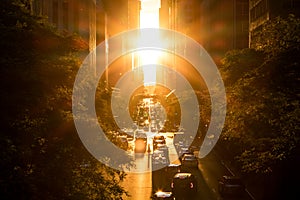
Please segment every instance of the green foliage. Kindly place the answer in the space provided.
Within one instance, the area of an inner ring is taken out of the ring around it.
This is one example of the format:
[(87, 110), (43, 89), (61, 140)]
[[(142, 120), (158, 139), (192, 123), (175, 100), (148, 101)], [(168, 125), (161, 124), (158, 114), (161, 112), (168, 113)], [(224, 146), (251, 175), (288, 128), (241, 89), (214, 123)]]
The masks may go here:
[(258, 32), (254, 35), (253, 48), (264, 51), (267, 55), (271, 57), (276, 56), (280, 53), (285, 51), (289, 49), (299, 48), (300, 40), (300, 30), (299, 26), (300, 22), (300, 19), (291, 14), (289, 17), (285, 18), (278, 17), (267, 22), (263, 26), (262, 31)]
[(244, 49), (242, 50), (234, 50), (227, 52), (223, 60), (222, 61), (222, 75), (225, 82), (225, 83), (229, 85), (234, 83), (242, 77), (240, 76), (242, 76), (247, 73), (256, 66), (262, 63), (264, 57), (264, 53), (260, 51), (256, 51), (253, 49)]
[(290, 159), (299, 147), (300, 132), (299, 125), (300, 119), (299, 98), (300, 94), (298, 89), (299, 83), (299, 56), (300, 58), (299, 39), (300, 21), (293, 16), (290, 16), (286, 19), (277, 18), (273, 21), (268, 22), (264, 27), (263, 31), (256, 37), (255, 49), (236, 50), (228, 53), (223, 60), (223, 64), (220, 69), (227, 87), (228, 109), (225, 127), (222, 136), (223, 143), (234, 146), (237, 150), (234, 156), (240, 162), (242, 170), (247, 173), (251, 173), (266, 174), (271, 173), (283, 163)]
[(78, 68), (82, 62), (80, 58), (87, 53), (87, 43), (78, 36), (62, 36), (53, 30), (42, 18), (31, 15), (23, 1), (13, 0), (3, 0), (1, 4), (1, 15), (0, 26), (2, 55), (0, 59), (0, 91), (1, 95), (0, 104), (1, 111), (0, 148), (1, 165), (0, 176), (0, 189), (1, 199), (119, 199), (126, 191), (118, 184), (124, 179), (125, 174), (102, 165), (89, 154), (83, 146), (76, 132), (71, 113), (72, 109), (71, 97), (73, 85)]

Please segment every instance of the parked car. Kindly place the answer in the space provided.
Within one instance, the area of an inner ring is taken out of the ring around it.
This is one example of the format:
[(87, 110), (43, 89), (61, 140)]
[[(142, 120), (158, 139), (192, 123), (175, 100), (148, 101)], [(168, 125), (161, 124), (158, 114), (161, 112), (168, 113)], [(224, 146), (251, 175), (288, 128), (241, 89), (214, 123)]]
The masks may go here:
[(198, 159), (195, 155), (191, 154), (184, 154), (184, 156), (182, 158), (181, 162), (182, 168), (197, 168), (198, 166)]
[(174, 194), (175, 199), (182, 199), (180, 198), (188, 199), (192, 199), (196, 196), (197, 190), (197, 181), (195, 177), (192, 173), (188, 173), (180, 172), (174, 175), (171, 185), (172, 191), (173, 196)]
[(240, 177), (236, 176), (226, 176), (224, 175), (219, 179), (218, 186), (219, 193), (223, 196), (229, 195), (232, 196), (241, 196), (244, 194), (245, 190), (245, 186)]

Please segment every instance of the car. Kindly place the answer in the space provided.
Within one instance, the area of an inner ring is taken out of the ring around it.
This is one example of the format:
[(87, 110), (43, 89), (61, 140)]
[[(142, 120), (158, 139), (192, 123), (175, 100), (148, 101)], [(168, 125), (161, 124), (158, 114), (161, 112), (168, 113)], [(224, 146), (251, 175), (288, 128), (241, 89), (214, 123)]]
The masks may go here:
[(194, 153), (195, 151), (199, 151), (200, 147), (195, 145), (191, 145), (189, 148), (189, 151)]
[(158, 192), (155, 192), (152, 199), (157, 200), (173, 200), (174, 198), (172, 192), (160, 191), (156, 191)]
[(133, 135), (129, 134), (127, 136), (127, 140), (130, 142), (134, 140), (134, 139)]
[(198, 159), (195, 155), (191, 154), (184, 154), (184, 156), (182, 158), (181, 162), (182, 168), (197, 168), (198, 166)]
[(153, 165), (163, 165), (167, 164), (167, 160), (165, 156), (160, 156), (162, 155), (153, 157), (152, 161), (153, 163)]
[(168, 161), (164, 154), (153, 154), (152, 159), (153, 166), (154, 165), (167, 165), (168, 163)]
[(128, 141), (133, 141), (134, 139), (134, 131), (132, 130), (127, 130), (125, 131), (124, 131)]
[(166, 144), (166, 141), (164, 136), (162, 135), (155, 135), (153, 138), (153, 149), (156, 149), (158, 144)]
[(244, 194), (245, 190), (245, 186), (240, 177), (236, 176), (229, 176), (225, 175), (221, 177), (218, 182), (218, 189), (221, 196), (241, 196)]
[(142, 130), (139, 129), (134, 132), (135, 138), (142, 138), (147, 139), (147, 134)]
[(165, 145), (166, 144), (165, 140), (154, 140), (153, 143), (153, 149), (154, 149), (158, 148), (156, 147), (160, 145)]
[(165, 140), (165, 137), (162, 135), (158, 134), (154, 136), (153, 139), (154, 140)]
[(165, 155), (168, 155), (169, 154), (169, 150), (167, 145), (165, 144), (157, 144), (157, 145), (156, 149), (153, 150), (156, 150), (163, 151)]
[(172, 193), (174, 195), (175, 199), (192, 199), (196, 197), (197, 191), (197, 181), (195, 176), (191, 173), (183, 172), (179, 172), (174, 175), (171, 185)]
[(135, 153), (144, 153), (146, 152), (147, 144), (147, 138), (136, 138), (135, 141), (134, 145), (134, 149)]
[(181, 172), (181, 164), (176, 164), (173, 163), (169, 164), (169, 165), (165, 167), (165, 176), (169, 184), (172, 180), (172, 179), (176, 173), (177, 173)]
[(189, 155), (194, 155), (192, 152), (187, 149), (184, 148), (180, 151), (179, 156), (180, 154), (179, 159), (182, 163), (182, 157), (183, 159), (184, 155), (188, 154)]

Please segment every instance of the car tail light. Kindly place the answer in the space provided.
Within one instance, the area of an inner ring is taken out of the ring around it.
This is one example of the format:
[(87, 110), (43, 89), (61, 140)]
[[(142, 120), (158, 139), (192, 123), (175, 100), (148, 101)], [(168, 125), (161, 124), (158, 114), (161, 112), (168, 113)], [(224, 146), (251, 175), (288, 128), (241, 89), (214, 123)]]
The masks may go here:
[(194, 185), (191, 181), (190, 186), (190, 188), (194, 188)]

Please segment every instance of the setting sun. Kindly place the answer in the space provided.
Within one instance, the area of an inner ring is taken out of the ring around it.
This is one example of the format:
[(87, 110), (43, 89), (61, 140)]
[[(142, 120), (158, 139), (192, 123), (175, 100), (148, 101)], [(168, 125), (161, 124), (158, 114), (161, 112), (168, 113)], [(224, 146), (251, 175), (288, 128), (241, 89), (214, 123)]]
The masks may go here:
[[(160, 0), (143, 0), (141, 1), (140, 22), (140, 28), (159, 28), (159, 16)], [(151, 85), (156, 83), (156, 66), (154, 65), (149, 66), (149, 63), (150, 64), (156, 64), (158, 60), (159, 54), (159, 52), (152, 50), (149, 50), (145, 51), (141, 51), (139, 52), (140, 60), (142, 65), (148, 65), (148, 66), (143, 66), (144, 78), (144, 85)], [(158, 39), (160, 38), (155, 38)]]

